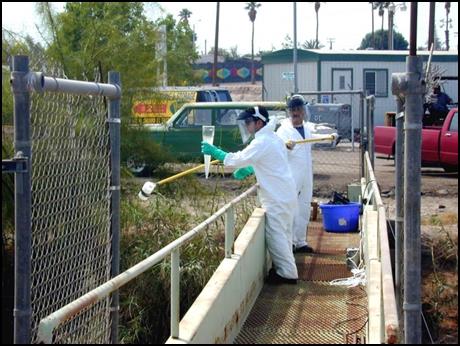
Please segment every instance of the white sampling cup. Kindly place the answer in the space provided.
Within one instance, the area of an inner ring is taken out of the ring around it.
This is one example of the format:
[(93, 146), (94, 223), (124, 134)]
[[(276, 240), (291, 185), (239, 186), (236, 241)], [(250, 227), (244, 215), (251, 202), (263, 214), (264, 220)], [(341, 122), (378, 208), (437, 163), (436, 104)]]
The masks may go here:
[[(203, 141), (204, 141), (210, 144), (213, 144), (215, 128), (214, 126), (203, 126), (202, 129), (203, 137)], [(210, 167), (211, 160), (211, 156), (209, 155), (204, 155), (205, 171), (205, 178), (208, 179)]]

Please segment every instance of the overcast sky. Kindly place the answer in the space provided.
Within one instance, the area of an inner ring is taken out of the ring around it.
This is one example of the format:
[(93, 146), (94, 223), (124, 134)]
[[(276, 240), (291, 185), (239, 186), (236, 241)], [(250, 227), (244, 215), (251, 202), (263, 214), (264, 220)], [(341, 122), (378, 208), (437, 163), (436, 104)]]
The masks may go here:
[[(333, 40), (332, 49), (357, 49), (366, 33), (371, 32), (372, 24), (370, 3), (366, 2), (345, 2), (337, 3), (327, 2), (322, 4), (319, 13), (319, 41), (329, 49), (329, 39)], [(281, 49), (281, 45), (287, 34), (293, 39), (293, 3), (263, 3), (258, 9), (255, 24), (255, 51), (275, 49)], [(197, 47), (200, 52), (208, 51), (214, 45), (216, 13), (216, 3), (182, 2), (159, 2), (164, 12), (157, 6), (146, 2), (146, 14), (152, 21), (169, 12), (177, 18), (181, 9), (186, 8), (192, 12), (189, 22), (197, 34)], [(251, 52), (251, 23), (245, 8), (245, 2), (230, 3), (220, 2), (220, 11), (219, 47), (228, 49), (236, 46), (239, 54), (246, 54)], [(27, 33), (38, 40), (39, 36), (35, 25), (39, 23), (35, 10), (35, 3), (20, 3), (2, 2), (2, 27), (23, 34)], [(297, 36), (300, 43), (315, 38), (316, 22), (313, 2), (297, 3)], [(420, 2), (418, 8), (418, 21), (417, 46), (425, 45), (428, 37), (429, 2)], [(406, 2), (407, 9), (404, 13), (399, 5), (394, 18), (395, 30), (399, 32), (409, 41), (409, 13), (410, 3)], [(458, 3), (452, 2), (450, 15), (452, 28), (450, 28), (450, 50), (458, 50)], [(445, 43), (445, 27), (441, 28), (441, 19), (445, 19), (444, 2), (436, 2), (436, 30), (441, 42)], [(380, 29), (382, 21), (375, 10), (375, 30)], [(52, 3), (56, 10), (62, 11), (64, 3)], [(388, 28), (387, 12), (385, 12), (384, 29)]]

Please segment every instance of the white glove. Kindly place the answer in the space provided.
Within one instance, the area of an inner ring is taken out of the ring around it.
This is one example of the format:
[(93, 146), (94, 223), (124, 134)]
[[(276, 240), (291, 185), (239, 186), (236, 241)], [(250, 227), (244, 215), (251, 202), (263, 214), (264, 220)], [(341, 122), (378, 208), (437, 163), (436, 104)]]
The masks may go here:
[(293, 150), (296, 145), (296, 143), (294, 141), (290, 140), (287, 143), (286, 141), (286, 145), (287, 149), (292, 150)]

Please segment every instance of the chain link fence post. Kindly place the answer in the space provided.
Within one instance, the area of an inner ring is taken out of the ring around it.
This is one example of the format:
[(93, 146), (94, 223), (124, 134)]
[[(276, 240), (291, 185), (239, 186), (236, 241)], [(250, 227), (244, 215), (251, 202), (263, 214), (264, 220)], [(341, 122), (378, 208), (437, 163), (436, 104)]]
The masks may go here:
[(29, 60), (27, 56), (14, 56), (13, 60), (11, 84), (13, 89), (14, 101), (14, 142), (15, 158), (26, 158), (26, 169), (15, 173), (15, 263), (14, 324), (14, 344), (25, 344), (30, 343), (31, 311), (31, 230), (31, 157), (30, 124), (30, 96), (27, 87), (27, 74), (29, 70)]
[[(111, 224), (112, 246), (111, 278), (115, 277), (119, 274), (120, 268), (120, 190), (121, 186), (120, 177), (120, 127), (121, 123), (120, 114), (120, 98), (109, 98), (108, 117), (109, 129), (110, 133), (111, 159)], [(112, 344), (118, 344), (119, 305), (119, 291), (117, 290), (112, 294), (111, 317), (111, 340)], [(110, 70), (107, 83), (120, 86), (120, 74)]]

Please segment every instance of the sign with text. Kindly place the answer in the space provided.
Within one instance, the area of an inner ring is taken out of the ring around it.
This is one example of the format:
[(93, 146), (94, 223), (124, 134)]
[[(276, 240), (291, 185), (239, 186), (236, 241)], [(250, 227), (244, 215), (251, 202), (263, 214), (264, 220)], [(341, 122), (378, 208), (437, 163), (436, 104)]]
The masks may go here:
[(282, 80), (287, 80), (291, 81), (294, 80), (294, 72), (282, 72), (281, 74)]

